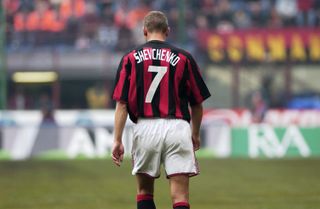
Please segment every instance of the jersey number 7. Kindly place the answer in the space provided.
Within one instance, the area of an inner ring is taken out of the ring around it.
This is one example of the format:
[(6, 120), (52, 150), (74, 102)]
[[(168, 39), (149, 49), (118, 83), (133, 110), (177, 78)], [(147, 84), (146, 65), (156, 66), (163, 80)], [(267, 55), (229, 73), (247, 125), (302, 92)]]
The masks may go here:
[(163, 66), (154, 66), (150, 65), (148, 68), (148, 72), (155, 72), (157, 73), (152, 82), (150, 86), (146, 96), (145, 103), (151, 103), (155, 93), (160, 83), (164, 76), (167, 71), (167, 67)]

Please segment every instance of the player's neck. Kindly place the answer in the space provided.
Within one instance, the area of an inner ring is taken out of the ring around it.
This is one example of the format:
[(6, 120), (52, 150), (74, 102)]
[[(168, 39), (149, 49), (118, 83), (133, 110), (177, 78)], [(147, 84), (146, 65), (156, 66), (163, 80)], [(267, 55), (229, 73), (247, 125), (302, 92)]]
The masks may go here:
[(153, 34), (148, 34), (148, 37), (147, 35), (146, 40), (147, 42), (156, 40), (159, 41), (164, 41), (166, 40), (166, 36), (164, 34), (156, 33), (151, 33)]

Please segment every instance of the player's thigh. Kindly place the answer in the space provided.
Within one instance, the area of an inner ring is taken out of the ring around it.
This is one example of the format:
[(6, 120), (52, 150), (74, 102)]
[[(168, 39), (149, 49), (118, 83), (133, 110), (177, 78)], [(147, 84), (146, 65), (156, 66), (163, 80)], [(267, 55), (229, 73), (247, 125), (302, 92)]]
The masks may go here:
[(148, 175), (152, 177), (158, 177), (160, 174), (161, 149), (162, 145), (161, 144), (161, 136), (157, 132), (156, 127), (151, 123), (142, 122), (134, 127), (133, 141), (132, 150), (132, 155), (133, 169), (132, 174), (134, 175), (139, 174), (143, 174)]
[(168, 177), (180, 174), (196, 175), (198, 173), (198, 169), (197, 164), (194, 153), (191, 135), (191, 131), (189, 123), (182, 120), (177, 120), (172, 124), (172, 128), (167, 134), (164, 152), (163, 156), (164, 166)]
[(173, 121), (168, 124), (170, 124), (170, 128), (167, 133), (165, 141), (165, 146), (168, 151), (172, 150), (176, 150), (177, 152), (181, 152), (193, 150), (191, 131), (191, 128), (189, 123), (183, 120), (177, 120), (179, 119), (175, 120), (171, 120)]

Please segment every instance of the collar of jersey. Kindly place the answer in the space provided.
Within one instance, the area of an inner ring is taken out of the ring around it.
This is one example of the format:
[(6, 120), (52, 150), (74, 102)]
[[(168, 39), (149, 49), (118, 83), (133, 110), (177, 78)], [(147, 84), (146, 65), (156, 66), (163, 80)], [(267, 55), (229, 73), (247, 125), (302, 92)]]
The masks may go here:
[(167, 41), (155, 40), (151, 40), (146, 43), (165, 43)]

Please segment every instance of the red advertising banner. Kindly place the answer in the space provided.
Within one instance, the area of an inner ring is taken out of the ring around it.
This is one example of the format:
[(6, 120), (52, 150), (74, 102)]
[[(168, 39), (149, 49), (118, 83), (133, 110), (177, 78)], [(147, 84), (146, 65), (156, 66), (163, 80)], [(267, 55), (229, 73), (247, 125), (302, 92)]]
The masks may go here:
[(246, 30), (224, 31), (198, 31), (198, 40), (201, 47), (207, 51), (210, 59), (214, 62), (224, 62), (222, 61), (237, 62), (245, 61), (252, 62), (261, 62), (265, 61), (272, 62), (283, 62), (287, 61), (300, 62), (320, 62), (320, 28), (289, 28), (287, 29), (254, 29)]

